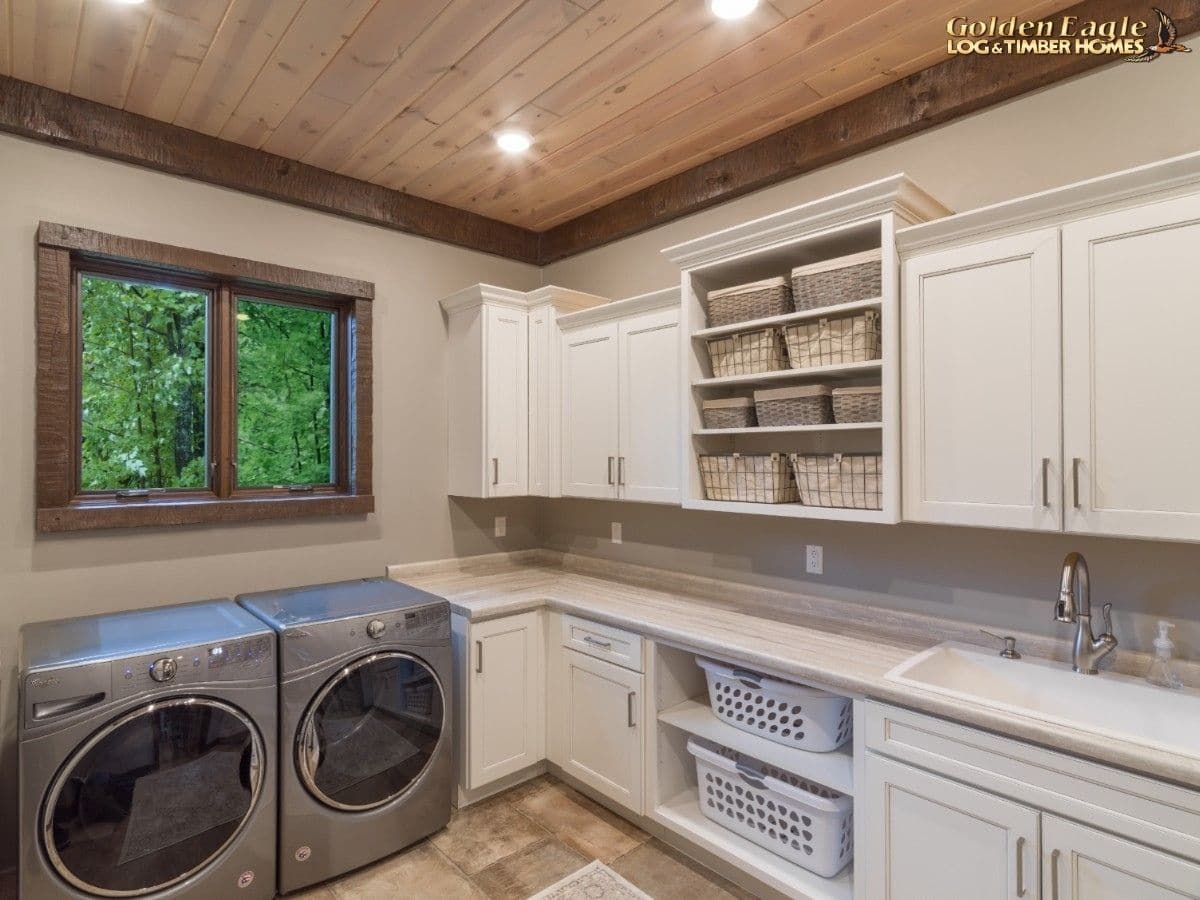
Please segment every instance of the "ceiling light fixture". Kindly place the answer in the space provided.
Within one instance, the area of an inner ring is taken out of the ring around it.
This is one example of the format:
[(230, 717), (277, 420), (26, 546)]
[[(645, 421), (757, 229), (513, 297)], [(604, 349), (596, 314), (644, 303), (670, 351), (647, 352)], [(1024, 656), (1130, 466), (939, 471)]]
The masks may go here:
[(719, 18), (729, 20), (742, 18), (750, 14), (758, 5), (758, 0), (709, 0), (709, 7), (712, 13)]
[(506, 153), (521, 153), (529, 149), (532, 144), (532, 139), (527, 133), (517, 130), (504, 130), (495, 136), (497, 146)]

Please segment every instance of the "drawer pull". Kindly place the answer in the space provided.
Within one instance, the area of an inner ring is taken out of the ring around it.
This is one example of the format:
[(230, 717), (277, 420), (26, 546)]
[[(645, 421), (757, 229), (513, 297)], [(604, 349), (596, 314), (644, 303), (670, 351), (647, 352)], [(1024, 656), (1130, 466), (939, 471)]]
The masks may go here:
[(636, 696), (636, 692), (630, 691), (627, 696), (627, 719), (628, 727), (637, 727), (634, 718), (634, 703)]
[(584, 642), (590, 645), (602, 649), (609, 650), (613, 647), (611, 641), (604, 641), (586, 634), (583, 638)]

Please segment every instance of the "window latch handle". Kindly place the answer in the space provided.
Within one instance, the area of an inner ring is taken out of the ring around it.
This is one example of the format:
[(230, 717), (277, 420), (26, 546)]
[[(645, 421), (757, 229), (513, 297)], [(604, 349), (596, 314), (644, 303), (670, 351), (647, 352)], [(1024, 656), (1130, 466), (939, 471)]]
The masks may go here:
[(142, 489), (127, 489), (115, 491), (115, 495), (117, 499), (147, 499), (156, 494), (165, 494), (166, 488), (158, 488), (154, 489), (144, 488)]
[(310, 493), (314, 491), (314, 486), (311, 484), (299, 484), (295, 485), (289, 485), (287, 489), (290, 493)]

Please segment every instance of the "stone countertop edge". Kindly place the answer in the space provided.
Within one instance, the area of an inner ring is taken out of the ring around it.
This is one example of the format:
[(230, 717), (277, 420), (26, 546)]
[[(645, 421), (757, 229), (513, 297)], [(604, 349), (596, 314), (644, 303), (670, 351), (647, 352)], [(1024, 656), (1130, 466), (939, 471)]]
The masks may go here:
[[(557, 579), (574, 574), (558, 553), (533, 551), (388, 566), (386, 575), (448, 598), (453, 613), (474, 622), (545, 608), (575, 614), (727, 660), (756, 666), (852, 696), (877, 700), (991, 731), (1001, 736), (1026, 741), (1192, 789), (1200, 789), (1200, 761), (1143, 745), (1002, 711), (986, 706), (884, 679), (887, 672), (910, 656), (950, 638), (937, 634), (918, 644), (910, 638), (897, 641), (880, 628), (880, 645), (821, 629), (725, 608), (722, 627), (671, 623), (677, 613), (651, 597), (633, 599), (640, 609), (613, 608), (601, 600), (569, 599), (561, 596)], [(821, 661), (818, 650), (806, 660), (788, 653), (778, 638), (773, 640), (754, 635), (764, 623), (787, 632), (782, 638), (807, 636), (856, 660), (857, 673), (833, 660)], [(612, 587), (618, 591), (665, 593), (663, 588), (650, 588), (612, 577)], [(494, 583), (499, 575), (531, 576), (534, 584), (508, 586)], [(607, 579), (593, 571), (584, 576), (595, 588)], [(696, 597), (699, 602), (711, 605), (714, 601)], [(738, 584), (740, 592), (750, 586)], [(680, 593), (679, 600), (692, 599)]]

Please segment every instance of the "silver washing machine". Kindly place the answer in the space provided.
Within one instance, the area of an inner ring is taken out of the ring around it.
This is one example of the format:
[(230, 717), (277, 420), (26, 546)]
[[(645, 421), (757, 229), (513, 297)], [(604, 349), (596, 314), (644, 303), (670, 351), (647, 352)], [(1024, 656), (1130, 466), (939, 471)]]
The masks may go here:
[(279, 887), (285, 894), (339, 875), (396, 852), (444, 827), (450, 818), (452, 792), (450, 611), (448, 601), (388, 579), (370, 579), (241, 596), (237, 601), (279, 632), (280, 766)]
[(19, 733), (20, 896), (25, 900), (112, 897), (267, 899), (275, 894), (277, 689), (274, 635), (268, 627), (231, 601), (221, 600), (29, 625), (22, 628)]

